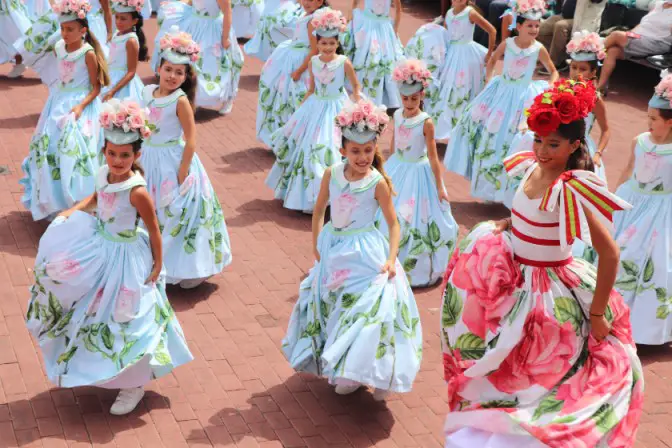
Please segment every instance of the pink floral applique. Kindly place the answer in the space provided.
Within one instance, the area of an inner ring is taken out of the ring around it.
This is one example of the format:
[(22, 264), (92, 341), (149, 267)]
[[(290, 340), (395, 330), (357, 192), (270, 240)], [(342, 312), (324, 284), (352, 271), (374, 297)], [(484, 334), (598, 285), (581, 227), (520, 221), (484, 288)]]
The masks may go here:
[(62, 83), (65, 84), (72, 82), (74, 76), (75, 66), (76, 66), (75, 62), (63, 60), (59, 61), (59, 77)]
[(658, 177), (658, 173), (661, 157), (661, 156), (654, 152), (645, 152), (643, 156), (643, 160), (641, 164), (637, 164), (636, 173), (636, 178), (638, 182), (645, 183), (649, 183), (653, 181)]
[(98, 216), (102, 221), (107, 221), (113, 217), (115, 212), (115, 208), (116, 202), (117, 197), (115, 193), (107, 193), (104, 191), (99, 191), (97, 194)]
[(328, 69), (327, 64), (323, 64), (321, 68), (315, 74), (316, 79), (323, 85), (329, 84), (333, 82), (335, 78), (335, 72)]
[(411, 223), (412, 220), (415, 213), (415, 208), (416, 202), (415, 198), (411, 198), (399, 206), (398, 213), (401, 218), (407, 223)]
[(349, 193), (343, 193), (335, 199), (332, 207), (333, 213), (331, 217), (333, 225), (337, 229), (342, 229), (348, 227), (352, 222), (351, 216), (354, 210), (357, 208), (358, 204), (356, 197)]
[(530, 60), (531, 59), (527, 56), (517, 58), (513, 61), (509, 67), (508, 72), (509, 77), (514, 80), (518, 80), (518, 79), (522, 78), (529, 64)]
[(162, 115), (162, 109), (157, 107), (150, 107), (149, 110), (148, 120), (152, 123), (154, 124), (158, 123), (161, 119)]
[(402, 124), (397, 129), (397, 133), (395, 137), (396, 139), (396, 146), (398, 150), (402, 151), (406, 151), (410, 149), (410, 142), (412, 131), (410, 128), (408, 128)]
[(347, 269), (340, 269), (332, 271), (325, 285), (329, 291), (335, 291), (342, 287), (347, 280), (351, 273), (351, 270)]
[(386, 14), (386, 7), (389, 0), (372, 0), (372, 11), (377, 15), (382, 15)]

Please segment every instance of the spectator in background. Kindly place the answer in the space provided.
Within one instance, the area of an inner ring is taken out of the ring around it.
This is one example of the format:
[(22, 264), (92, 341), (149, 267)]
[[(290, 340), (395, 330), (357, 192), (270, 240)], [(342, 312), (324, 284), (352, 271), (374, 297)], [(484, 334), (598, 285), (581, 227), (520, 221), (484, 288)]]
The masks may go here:
[(583, 31), (594, 32), (599, 33), (601, 26), (601, 19), (608, 1), (606, 0), (577, 0), (575, 9), (572, 32), (568, 38), (575, 33)]
[(602, 70), (598, 85), (598, 89), (605, 91), (610, 76), (615, 68), (617, 60), (628, 58), (637, 58), (666, 53), (672, 48), (672, 0), (665, 0), (653, 2), (651, 10), (641, 21), (639, 25), (630, 31), (614, 31), (605, 39), (605, 45), (607, 52), (607, 56), (603, 64)]
[[(570, 39), (577, 5), (577, 0), (566, 0), (561, 4), (560, 13), (552, 16), (542, 22), (537, 40), (539, 40), (548, 50), (552, 61), (558, 71), (568, 70), (566, 46)], [(543, 74), (547, 74), (543, 68), (538, 71)], [(589, 0), (580, 0), (583, 2), (589, 2)]]

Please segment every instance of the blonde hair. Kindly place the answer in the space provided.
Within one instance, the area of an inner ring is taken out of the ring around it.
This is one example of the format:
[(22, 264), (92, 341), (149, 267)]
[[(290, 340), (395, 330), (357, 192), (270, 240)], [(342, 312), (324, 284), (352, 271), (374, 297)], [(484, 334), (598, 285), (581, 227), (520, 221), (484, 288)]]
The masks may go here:
[(85, 40), (93, 49), (97, 61), (98, 81), (101, 87), (110, 85), (110, 80), (107, 62), (101, 47), (97, 39), (93, 35), (90, 30), (88, 20), (86, 19), (77, 19), (77, 21), (81, 26), (86, 28)]

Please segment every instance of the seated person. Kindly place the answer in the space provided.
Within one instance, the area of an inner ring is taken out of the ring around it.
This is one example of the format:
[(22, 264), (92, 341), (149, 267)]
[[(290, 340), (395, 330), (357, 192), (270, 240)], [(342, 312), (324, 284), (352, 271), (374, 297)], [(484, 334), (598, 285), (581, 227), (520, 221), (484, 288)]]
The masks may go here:
[(603, 65), (597, 89), (605, 90), (608, 81), (615, 68), (617, 59), (636, 58), (665, 53), (669, 52), (672, 47), (672, 0), (659, 0), (652, 4), (652, 9), (632, 31), (614, 31), (605, 40), (607, 55)]

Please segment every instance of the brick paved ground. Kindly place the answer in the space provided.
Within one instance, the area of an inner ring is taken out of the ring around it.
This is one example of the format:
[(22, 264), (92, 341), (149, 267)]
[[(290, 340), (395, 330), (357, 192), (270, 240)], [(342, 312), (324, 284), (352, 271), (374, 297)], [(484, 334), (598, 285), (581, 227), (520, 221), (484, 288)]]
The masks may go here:
[[(437, 447), (442, 445), (442, 423), (446, 410), (446, 394), (441, 372), (438, 327), (439, 290), (434, 288), (416, 291), (425, 331), (424, 361), (412, 394), (391, 397), (386, 404), (376, 403), (364, 390), (348, 397), (337, 397), (326, 382), (292, 372), (278, 348), (293, 304), (297, 297), (298, 283), (311, 266), (310, 217), (284, 210), (262, 183), (274, 157), (255, 140), (254, 128), (259, 62), (250, 58), (244, 66), (240, 93), (232, 115), (223, 119), (210, 110), (198, 112), (199, 152), (225, 209), (234, 251), (233, 266), (196, 291), (169, 290), (169, 294), (197, 360), (152, 384), (142, 404), (128, 417), (112, 417), (106, 412), (116, 392), (92, 388), (58, 389), (49, 384), (44, 376), (38, 351), (26, 330), (23, 319), (36, 248), (45, 224), (35, 223), (20, 205), (19, 166), (27, 151), (29, 139), (48, 92), (32, 75), (15, 82), (4, 77), (10, 66), (0, 67), (0, 165), (8, 166), (10, 173), (0, 177), (0, 410), (0, 446), (155, 446), (204, 446), (279, 447), (324, 446)], [(634, 135), (645, 129), (645, 105), (656, 75), (639, 69), (629, 82), (619, 70), (607, 105), (614, 135), (606, 158), (610, 180), (615, 181), (626, 161), (622, 155)], [(672, 366), (669, 348), (656, 348), (641, 352), (647, 379), (646, 405), (637, 446), (651, 448), (672, 446), (672, 432), (668, 429), (672, 407)], [(454, 214), (463, 232), (479, 220), (504, 214), (502, 208), (475, 203), (468, 195), (468, 184), (461, 179), (446, 175)], [(401, 34), (405, 42), (429, 13), (418, 9), (405, 13)], [(152, 81), (146, 64), (141, 70), (146, 82)], [(149, 35), (154, 35), (154, 20), (148, 23)]]

